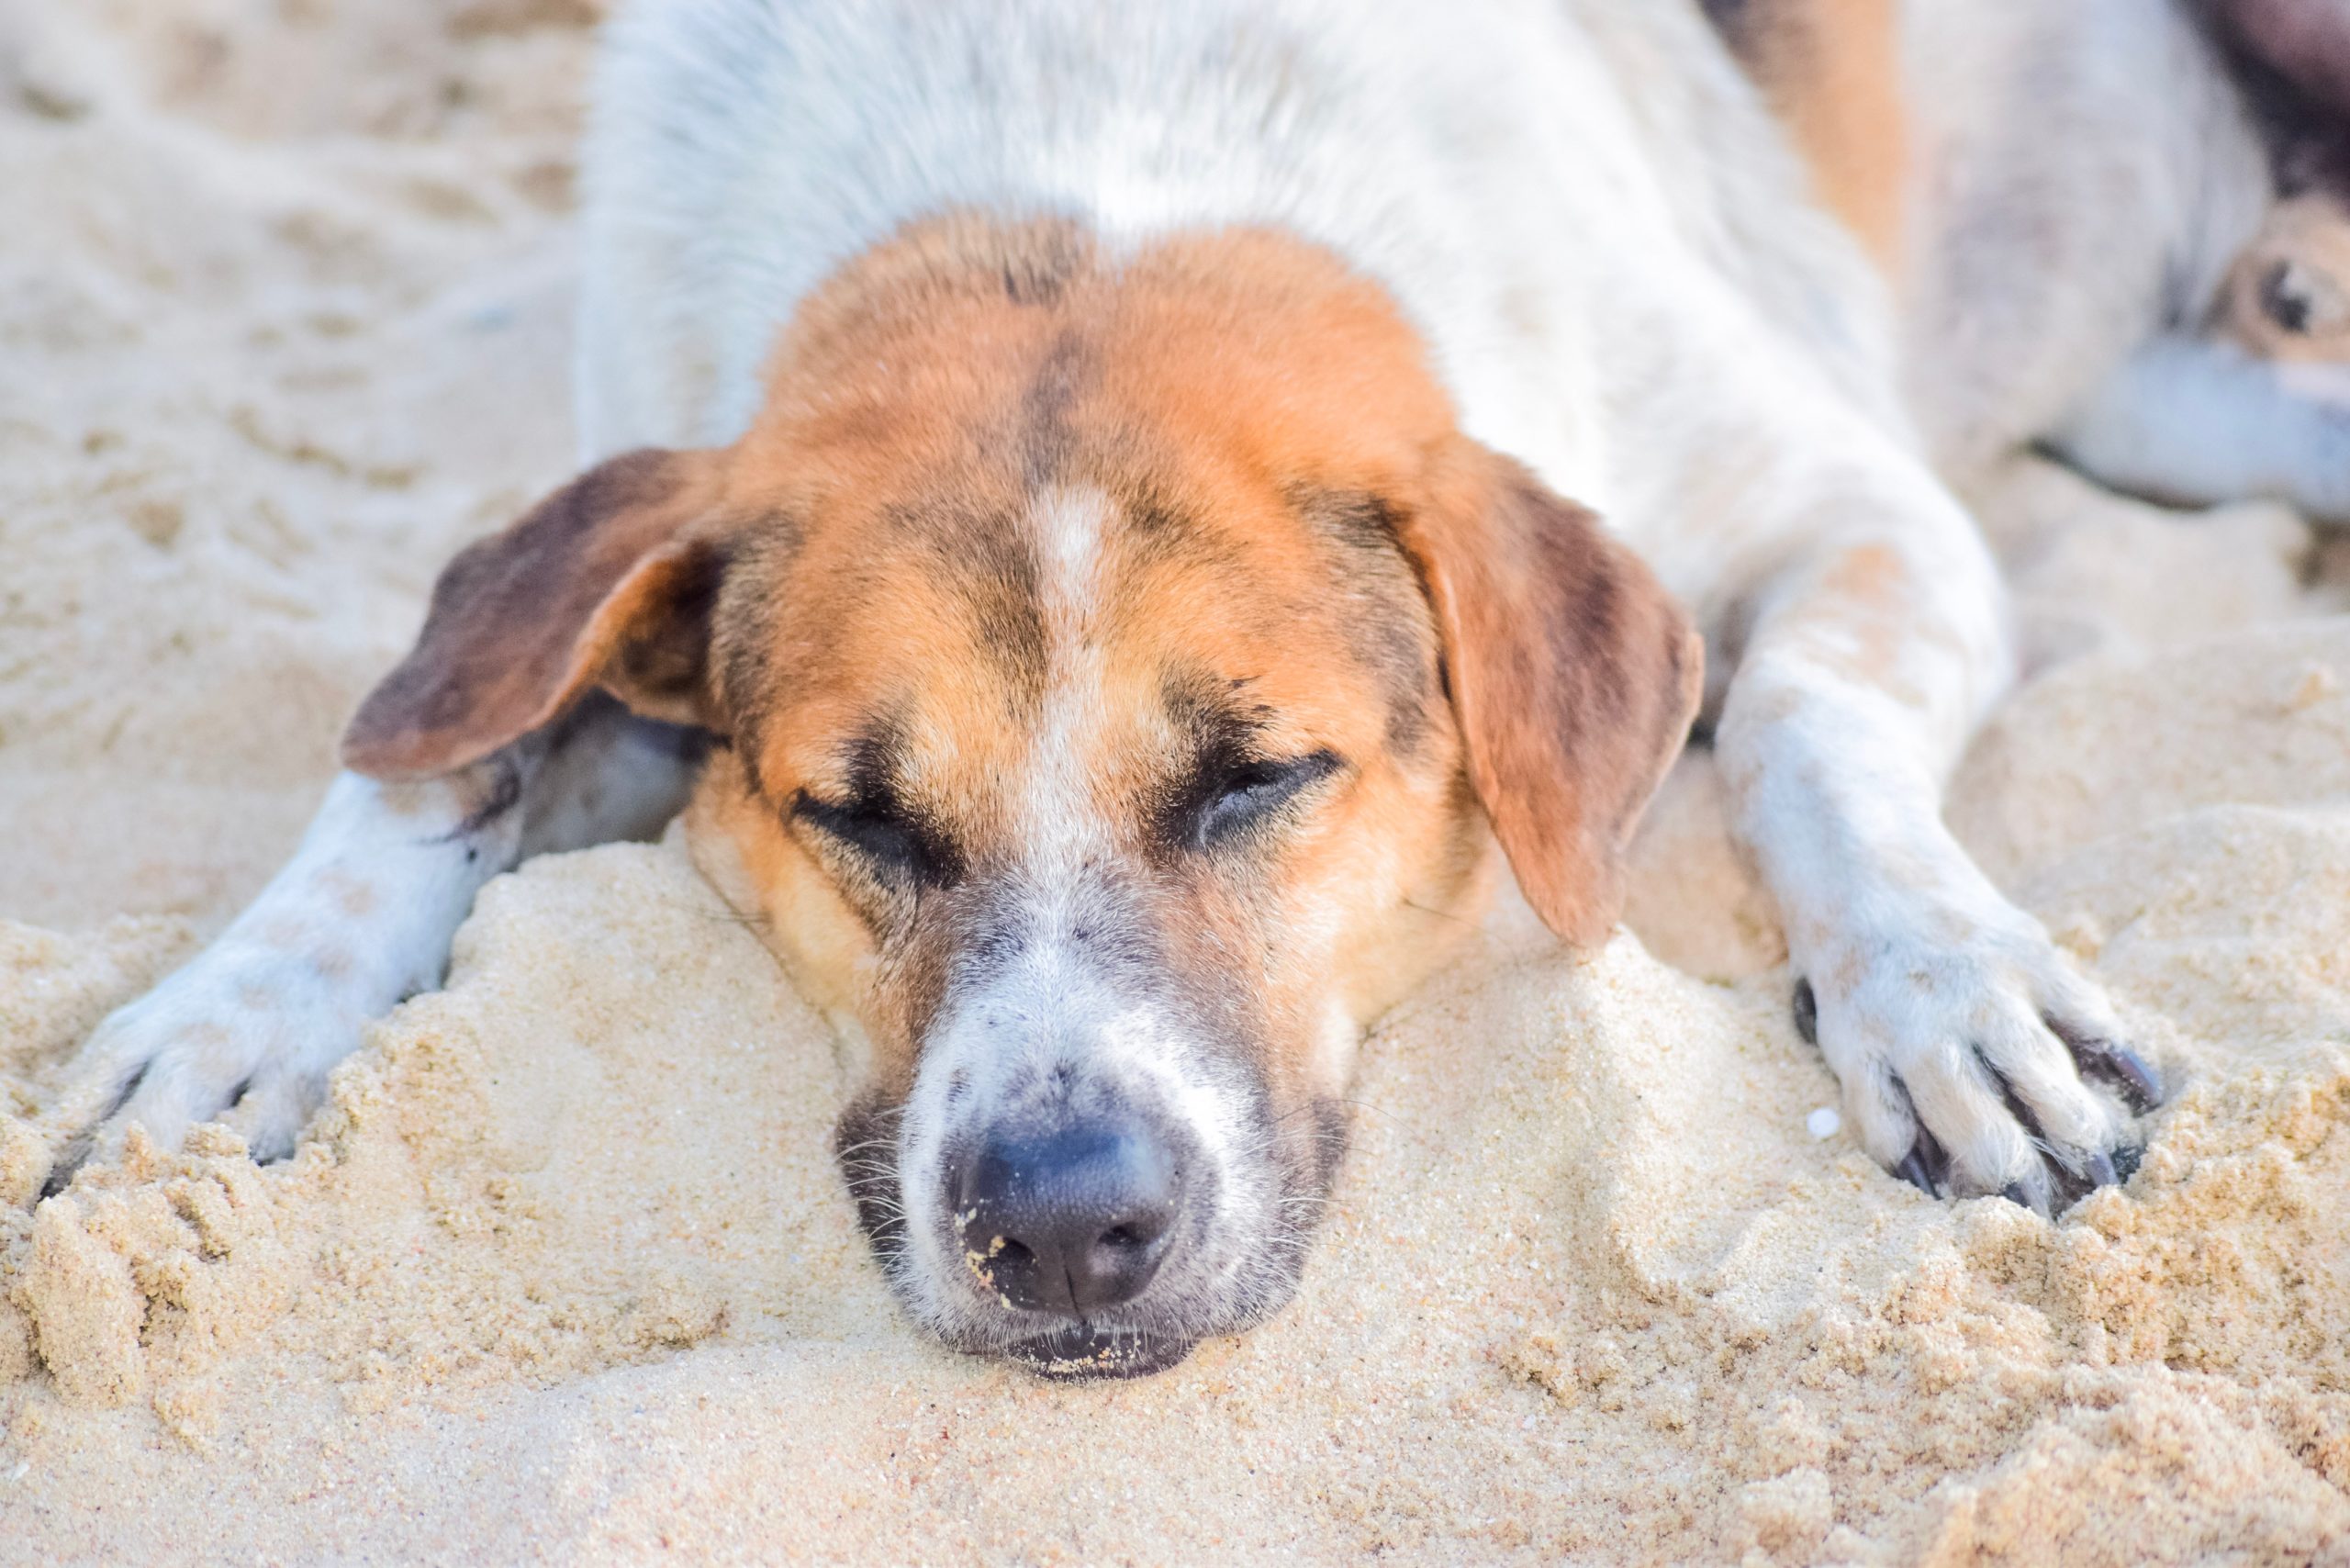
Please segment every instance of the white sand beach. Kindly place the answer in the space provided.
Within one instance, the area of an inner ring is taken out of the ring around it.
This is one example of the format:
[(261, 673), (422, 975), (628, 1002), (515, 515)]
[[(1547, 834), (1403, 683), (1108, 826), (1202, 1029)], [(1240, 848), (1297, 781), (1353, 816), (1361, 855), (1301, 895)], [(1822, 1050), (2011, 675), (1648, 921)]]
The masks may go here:
[(404, 648), (441, 562), (568, 474), (572, 154), (596, 6), (576, 0), (0, 0), (0, 1562), (756, 1560), (1065, 1562), (1309, 1561), (2350, 1564), (2350, 551), (2266, 504), (2189, 517), (2117, 498), (2033, 462), (1981, 501), (2017, 585), (2031, 670), (1957, 773), (1950, 818), (1986, 868), (2102, 980), (2175, 1090), (2135, 1177), (2049, 1224), (2004, 1201), (1930, 1202), (1811, 1123), (1838, 1090), (1793, 1026), (1773, 913), (1728, 843), (1707, 757), (1684, 758), (1644, 834), (1629, 933), (1592, 957), (1560, 952), (1513, 901), (1469, 958), (1390, 1016), (1365, 1047), (1348, 1161), (1298, 1302), (1270, 1325), (1138, 1383), (1063, 1386), (926, 1343), (890, 1304), (828, 1153), (841, 1088), (828, 1034), (671, 839), (543, 859), (490, 885), (459, 938), (450, 980), (374, 1028), (295, 1159), (260, 1169), (218, 1127), (172, 1157), (143, 1148), (36, 1206), (42, 1109), (80, 1036), (219, 928), (299, 838), (350, 707)]

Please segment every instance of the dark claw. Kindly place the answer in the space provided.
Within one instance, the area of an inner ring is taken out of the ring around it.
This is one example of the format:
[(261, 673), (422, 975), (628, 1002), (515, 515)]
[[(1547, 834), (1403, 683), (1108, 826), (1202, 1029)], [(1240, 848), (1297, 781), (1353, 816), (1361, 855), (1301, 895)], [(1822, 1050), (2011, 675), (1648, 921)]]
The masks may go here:
[(2109, 1040), (2084, 1036), (2051, 1018), (2047, 1023), (2071, 1050), (2081, 1071), (2100, 1078), (2118, 1090), (2133, 1114), (2141, 1116), (2162, 1103), (2165, 1096), (2159, 1074), (2131, 1047)]
[(1939, 1193), (1930, 1173), (1922, 1147), (1913, 1147), (1896, 1170), (1896, 1173), (1930, 1197), (1940, 1197)]
[(2009, 1114), (2035, 1142), (2044, 1144), (2044, 1134), (2037, 1117), (2015, 1092), (2012, 1085), (1977, 1047), (1973, 1047), (1973, 1054), (1986, 1083), (1996, 1088)]
[(44, 1201), (63, 1192), (88, 1159), (95, 1148), (97, 1124), (93, 1124), (65, 1141), (59, 1149), (39, 1189), (36, 1202)]
[(1807, 978), (1797, 978), (1793, 995), (1793, 1020), (1796, 1031), (1807, 1044), (1818, 1047), (1818, 1012), (1816, 996), (1813, 987)]
[(2100, 1151), (2091, 1150), (2084, 1156), (2081, 1172), (2076, 1175), (2053, 1161), (2045, 1168), (2054, 1189), (2053, 1206), (2057, 1213), (2065, 1212), (2098, 1188), (2117, 1185), (2126, 1177), (2117, 1169), (2115, 1160)]
[(2134, 1114), (2145, 1114), (2162, 1103), (2165, 1094), (2159, 1075), (2134, 1051), (2126, 1047), (2113, 1046), (2084, 1064), (2114, 1084)]
[(2002, 1197), (2038, 1215), (2044, 1219), (2051, 1217), (2048, 1200), (2044, 1192), (2037, 1197), (2027, 1190), (2023, 1182), (2011, 1182), (2000, 1192)]

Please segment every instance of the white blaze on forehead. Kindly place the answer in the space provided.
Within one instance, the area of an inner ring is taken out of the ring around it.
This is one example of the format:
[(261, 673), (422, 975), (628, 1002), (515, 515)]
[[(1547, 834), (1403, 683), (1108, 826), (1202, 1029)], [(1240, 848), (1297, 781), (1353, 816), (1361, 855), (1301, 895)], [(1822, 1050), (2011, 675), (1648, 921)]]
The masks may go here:
[(1056, 489), (1042, 497), (1031, 512), (1031, 524), (1038, 543), (1042, 570), (1040, 587), (1050, 630), (1081, 633), (1091, 613), (1098, 587), (1095, 575), (1111, 503), (1100, 491), (1088, 487)]
[(1104, 655), (1099, 638), (1106, 587), (1102, 575), (1103, 534), (1112, 511), (1109, 498), (1091, 487), (1047, 491), (1032, 509), (1029, 521), (1038, 559), (1038, 588), (1046, 656), (1045, 710), (1028, 758), (1023, 840), (1041, 869), (1068, 871), (1106, 839), (1089, 777), (1090, 736), (1102, 721)]

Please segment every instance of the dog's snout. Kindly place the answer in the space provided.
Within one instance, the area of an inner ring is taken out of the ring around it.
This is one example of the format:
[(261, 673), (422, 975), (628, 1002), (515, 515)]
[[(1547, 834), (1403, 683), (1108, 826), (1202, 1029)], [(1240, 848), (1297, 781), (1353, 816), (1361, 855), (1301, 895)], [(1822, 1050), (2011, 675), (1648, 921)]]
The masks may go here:
[(957, 1225), (968, 1266), (995, 1294), (1014, 1307), (1077, 1316), (1132, 1300), (1146, 1288), (1168, 1251), (1181, 1208), (1184, 1184), (1180, 1165), (1167, 1141), (1136, 1121), (1072, 1126), (1039, 1136), (990, 1138), (968, 1162), (957, 1183)]

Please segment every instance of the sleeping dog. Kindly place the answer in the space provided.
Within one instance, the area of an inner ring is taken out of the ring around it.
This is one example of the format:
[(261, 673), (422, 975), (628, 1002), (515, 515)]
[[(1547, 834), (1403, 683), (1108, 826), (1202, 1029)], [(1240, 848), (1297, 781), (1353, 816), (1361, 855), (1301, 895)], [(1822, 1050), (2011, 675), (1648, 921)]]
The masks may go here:
[[(1146, 1372), (1275, 1310), (1292, 1292), (1342, 1140), (1341, 1098), (1363, 1028), (1439, 963), (1505, 866), (1565, 943), (1604, 941), (1619, 909), (1627, 840), (1695, 722), (1715, 747), (1740, 834), (1782, 912), (1801, 1020), (1841, 1080), (1851, 1129), (1879, 1163), (1933, 1193), (2004, 1193), (2045, 1213), (2126, 1169), (2158, 1079), (2125, 1045), (2107, 1001), (1971, 863), (1940, 820), (1940, 782), (2011, 671), (1996, 567), (1957, 494), (2014, 448), (2077, 428), (2149, 430), (2223, 478), (2236, 455), (2170, 417), (2202, 395), (2193, 333), (2275, 196), (2256, 130), (2210, 43), (2169, 0), (1456, 0), (643, 1), (610, 22), (586, 161), (578, 417), (591, 466), (442, 575), (414, 650), (364, 701), (340, 777), (296, 857), (212, 947), (102, 1025), (77, 1060), (55, 1180), (138, 1124), (162, 1143), (232, 1107), (260, 1158), (285, 1154), (368, 1020), (437, 980), (476, 889), (526, 855), (652, 831), (684, 806), (690, 851), (837, 1026), (854, 1083), (837, 1148), (885, 1271), (912, 1316), (955, 1346), (1076, 1372)], [(2239, 476), (2324, 510), (2346, 471), (2322, 442)]]

